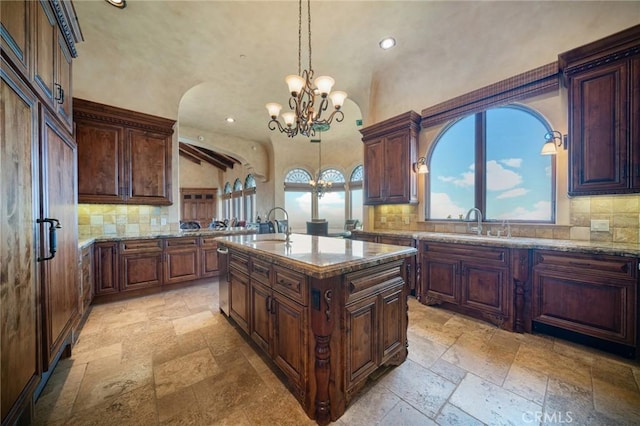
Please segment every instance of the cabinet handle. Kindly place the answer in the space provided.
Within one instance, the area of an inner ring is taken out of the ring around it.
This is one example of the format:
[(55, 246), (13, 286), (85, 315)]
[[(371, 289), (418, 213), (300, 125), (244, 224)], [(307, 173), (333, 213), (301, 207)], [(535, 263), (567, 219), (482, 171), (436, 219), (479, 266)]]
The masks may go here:
[(58, 104), (63, 104), (64, 102), (64, 90), (60, 84), (56, 83), (55, 82), (56, 94), (54, 99), (57, 101)]
[(271, 313), (271, 296), (267, 296), (266, 301), (266, 308), (267, 312)]
[(253, 269), (257, 272), (267, 276), (268, 278), (269, 274), (269, 269), (263, 268), (254, 264), (253, 267)]
[(37, 219), (37, 223), (49, 223), (49, 251), (50, 255), (46, 257), (38, 257), (37, 260), (38, 262), (53, 259), (57, 250), (57, 239), (56, 230), (61, 228), (58, 219), (47, 218), (43, 219)]

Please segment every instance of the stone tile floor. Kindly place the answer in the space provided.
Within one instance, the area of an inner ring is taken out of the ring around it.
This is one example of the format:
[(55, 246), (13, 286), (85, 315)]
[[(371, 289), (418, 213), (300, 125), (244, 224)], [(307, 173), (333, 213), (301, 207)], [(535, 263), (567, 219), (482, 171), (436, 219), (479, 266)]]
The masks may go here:
[[(314, 425), (263, 359), (218, 310), (217, 281), (127, 301), (94, 306), (80, 334), (71, 358), (61, 360), (36, 404), (36, 425)], [(335, 425), (537, 425), (541, 424), (610, 425), (640, 425), (640, 364), (547, 336), (505, 332), (491, 325), (443, 310), (424, 306), (410, 298), (409, 325), (409, 358), (401, 366), (391, 369), (364, 390)]]

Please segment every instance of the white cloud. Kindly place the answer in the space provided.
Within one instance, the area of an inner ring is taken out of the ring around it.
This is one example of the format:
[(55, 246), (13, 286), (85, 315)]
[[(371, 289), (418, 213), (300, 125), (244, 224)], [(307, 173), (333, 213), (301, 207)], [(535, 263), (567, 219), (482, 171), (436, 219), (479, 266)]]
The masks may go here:
[(503, 167), (495, 160), (491, 160), (487, 162), (487, 168), (486, 172), (487, 176), (487, 189), (490, 191), (504, 191), (515, 187), (522, 183), (522, 176), (512, 170), (508, 170)]
[[(431, 193), (431, 204), (430, 208), (431, 218), (438, 218), (440, 219), (450, 217), (456, 220), (460, 214), (464, 215), (468, 209), (457, 205), (454, 201), (450, 199), (449, 195), (445, 193)], [(470, 200), (470, 207), (473, 203), (473, 200)]]
[(512, 158), (508, 159), (504, 159), (500, 160), (501, 163), (507, 166), (515, 168), (520, 168), (522, 164), (523, 160), (520, 158)]
[(510, 190), (508, 190), (500, 194), (496, 197), (498, 199), (513, 198), (522, 196), (528, 193), (529, 191), (528, 189), (522, 188), (514, 188)]
[(475, 176), (473, 172), (463, 172), (460, 177), (448, 176), (438, 176), (437, 178), (443, 182), (452, 183), (456, 186), (461, 187), (473, 187), (475, 180)]
[(504, 213), (498, 216), (498, 219), (504, 219), (529, 220), (550, 220), (551, 205), (551, 201), (540, 201), (534, 204), (534, 208), (532, 210), (528, 210), (523, 207), (518, 207), (513, 210), (509, 212)]

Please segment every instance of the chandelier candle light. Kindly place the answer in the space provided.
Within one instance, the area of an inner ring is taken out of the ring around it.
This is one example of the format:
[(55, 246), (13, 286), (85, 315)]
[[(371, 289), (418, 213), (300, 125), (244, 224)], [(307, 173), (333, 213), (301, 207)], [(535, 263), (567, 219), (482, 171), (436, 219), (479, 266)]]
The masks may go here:
[(309, 184), (312, 188), (312, 192), (317, 195), (318, 198), (322, 198), (325, 193), (327, 189), (331, 188), (332, 184), (332, 181), (326, 181), (322, 179), (321, 158), (321, 140), (312, 140), (312, 142), (317, 142), (319, 147), (319, 165), (317, 179), (313, 179), (309, 180)]
[[(320, 126), (325, 127), (331, 124), (334, 118), (340, 123), (343, 119), (345, 114), (340, 110), (348, 94), (342, 91), (331, 91), (335, 81), (330, 76), (320, 76), (313, 81), (314, 72), (311, 61), (311, 23), (310, 0), (307, 0), (308, 24), (308, 70), (301, 70), (302, 34), (302, 0), (299, 0), (298, 57), (298, 75), (290, 75), (285, 78), (290, 93), (289, 106), (291, 110), (283, 113), (282, 118), (284, 122), (284, 127), (278, 119), (282, 106), (277, 103), (267, 103), (266, 107), (271, 118), (268, 124), (270, 130), (278, 129), (289, 137), (293, 137), (299, 134), (308, 137), (314, 136), (316, 131)], [(322, 115), (328, 108), (330, 99), (333, 105), (334, 109), (328, 117), (323, 119)]]

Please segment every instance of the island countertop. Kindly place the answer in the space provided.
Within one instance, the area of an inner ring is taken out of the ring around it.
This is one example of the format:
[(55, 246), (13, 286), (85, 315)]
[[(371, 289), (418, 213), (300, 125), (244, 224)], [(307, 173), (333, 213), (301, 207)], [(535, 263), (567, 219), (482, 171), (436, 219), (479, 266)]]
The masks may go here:
[(284, 266), (313, 277), (322, 279), (405, 258), (418, 253), (415, 248), (345, 239), (299, 234), (291, 234), (289, 244), (286, 243), (284, 234), (257, 234), (255, 235), (231, 236), (215, 238), (219, 243), (268, 261)]

